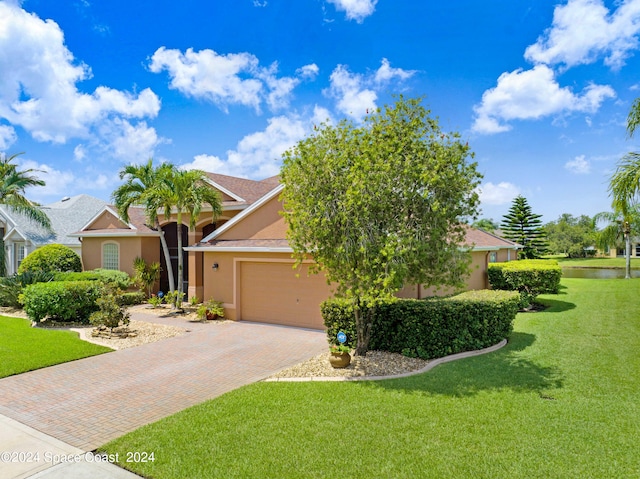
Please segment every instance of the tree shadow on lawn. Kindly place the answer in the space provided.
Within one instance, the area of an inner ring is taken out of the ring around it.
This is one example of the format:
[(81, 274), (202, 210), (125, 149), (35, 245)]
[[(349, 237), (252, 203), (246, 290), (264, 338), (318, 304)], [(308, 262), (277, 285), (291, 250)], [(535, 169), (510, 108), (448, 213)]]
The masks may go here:
[(364, 382), (370, 386), (394, 390), (460, 397), (472, 396), (484, 391), (495, 391), (507, 389), (517, 392), (538, 392), (541, 398), (548, 399), (548, 395), (542, 392), (563, 387), (563, 382), (558, 368), (542, 366), (519, 354), (535, 341), (535, 335), (519, 332), (512, 332), (507, 345), (501, 349), (492, 353), (455, 361), (441, 365), (425, 373), (400, 379)]
[(544, 298), (538, 298), (535, 302), (542, 304), (545, 308), (542, 312), (549, 313), (555, 313), (567, 311), (576, 308), (575, 304), (570, 302), (553, 299), (548, 298), (550, 297), (546, 297)]

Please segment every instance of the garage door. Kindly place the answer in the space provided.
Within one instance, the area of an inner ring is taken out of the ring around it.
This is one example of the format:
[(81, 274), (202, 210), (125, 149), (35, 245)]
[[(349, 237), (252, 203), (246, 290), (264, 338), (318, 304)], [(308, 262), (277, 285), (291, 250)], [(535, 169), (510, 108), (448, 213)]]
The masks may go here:
[(315, 275), (307, 276), (307, 267), (303, 266), (297, 278), (291, 263), (269, 262), (240, 262), (240, 285), (241, 319), (319, 329), (325, 329), (320, 312), (320, 303), (330, 297), (330, 291), (323, 275)]

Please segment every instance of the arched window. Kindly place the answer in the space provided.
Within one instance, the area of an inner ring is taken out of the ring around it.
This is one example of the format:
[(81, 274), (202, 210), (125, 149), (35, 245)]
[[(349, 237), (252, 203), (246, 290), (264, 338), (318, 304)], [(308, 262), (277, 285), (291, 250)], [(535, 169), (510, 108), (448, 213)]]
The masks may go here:
[(115, 270), (119, 270), (119, 247), (117, 243), (104, 243), (102, 247), (102, 268), (106, 269)]

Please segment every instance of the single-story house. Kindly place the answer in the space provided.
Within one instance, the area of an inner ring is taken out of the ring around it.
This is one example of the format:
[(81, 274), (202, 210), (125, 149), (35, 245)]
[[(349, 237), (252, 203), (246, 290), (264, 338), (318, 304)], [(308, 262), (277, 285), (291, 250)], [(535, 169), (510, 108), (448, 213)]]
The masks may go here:
[[(194, 232), (183, 226), (183, 244), (188, 245), (184, 249), (188, 297), (222, 300), (227, 318), (239, 320), (249, 320), (313, 328), (324, 328), (318, 305), (331, 296), (331, 289), (323, 275), (308, 275), (309, 263), (295, 270), (290, 247), (286, 238), (287, 225), (281, 215), (282, 205), (279, 197), (283, 187), (275, 177), (260, 181), (249, 180), (208, 173), (209, 183), (221, 193), (223, 200), (223, 213), (213, 225), (205, 210)], [(121, 221), (113, 207), (106, 206), (76, 234), (82, 238), (82, 258), (86, 269), (111, 266), (131, 273), (134, 256), (140, 256), (149, 261), (158, 261), (162, 259), (157, 231), (144, 224), (144, 214), (141, 208), (131, 208), (129, 225)], [(472, 271), (467, 282), (468, 289), (482, 289), (488, 287), (486, 271), (489, 262), (517, 260), (517, 244), (480, 230), (468, 228), (466, 243), (472, 247)], [(165, 232), (174, 265), (177, 261), (176, 224), (173, 217), (167, 221), (161, 218), (161, 227)], [(432, 293), (421, 286), (404, 288), (401, 296), (421, 298)], [(167, 282), (165, 277), (159, 287), (166, 292)]]
[(99, 210), (106, 205), (105, 201), (91, 196), (83, 194), (71, 197), (64, 197), (59, 201), (40, 207), (50, 220), (52, 231), (48, 231), (11, 207), (6, 205), (0, 205), (0, 233), (4, 243), (5, 263), (5, 274), (9, 276), (17, 272), (19, 265), (26, 255), (42, 246), (49, 244), (62, 244), (72, 249), (81, 257), (81, 243), (78, 237), (72, 234), (82, 227)]

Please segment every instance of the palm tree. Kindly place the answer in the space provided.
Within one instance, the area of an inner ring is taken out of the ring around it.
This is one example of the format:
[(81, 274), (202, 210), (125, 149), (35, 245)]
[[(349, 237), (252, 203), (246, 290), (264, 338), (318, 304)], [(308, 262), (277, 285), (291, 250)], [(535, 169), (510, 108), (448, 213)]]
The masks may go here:
[[(613, 197), (614, 201), (622, 210), (635, 201), (640, 191), (640, 152), (630, 152), (623, 157), (618, 163), (616, 171), (611, 177), (609, 190)], [(634, 101), (627, 119), (627, 133), (629, 138), (632, 138), (637, 128), (640, 127), (640, 97)]]
[(153, 167), (153, 160), (149, 159), (147, 163), (142, 165), (129, 165), (123, 168), (119, 174), (120, 178), (126, 180), (124, 184), (117, 188), (112, 194), (112, 198), (120, 216), (125, 222), (129, 221), (128, 211), (130, 206), (135, 205), (144, 206), (147, 220), (160, 234), (161, 245), (166, 264), (170, 291), (175, 291), (173, 271), (169, 250), (164, 233), (159, 223), (158, 216), (158, 210), (170, 205), (167, 201), (171, 200), (167, 194), (163, 197), (160, 193), (164, 191), (164, 180), (173, 170), (173, 165), (163, 164), (157, 167)]
[(605, 221), (607, 224), (603, 229), (597, 232), (596, 241), (596, 246), (600, 249), (604, 249), (608, 247), (617, 247), (622, 236), (625, 244), (625, 278), (630, 279), (631, 238), (632, 234), (637, 234), (640, 230), (640, 212), (637, 206), (622, 208), (614, 202), (614, 212), (602, 212), (595, 215), (593, 220), (597, 224)]
[(178, 284), (175, 307), (180, 308), (184, 291), (184, 266), (182, 236), (182, 228), (183, 214), (189, 214), (189, 229), (193, 231), (200, 216), (204, 205), (208, 204), (211, 209), (211, 222), (215, 220), (222, 212), (221, 199), (219, 193), (204, 182), (205, 173), (200, 170), (181, 170), (172, 165), (163, 178), (163, 187), (157, 190), (158, 198), (164, 201), (165, 218), (170, 218), (172, 212), (176, 212), (178, 251)]
[(40, 171), (34, 169), (18, 170), (17, 165), (12, 162), (21, 153), (6, 157), (0, 157), (0, 203), (9, 206), (15, 211), (21, 214), (50, 231), (51, 227), (50, 221), (47, 215), (40, 209), (40, 205), (27, 199), (24, 195), (25, 190), (31, 186), (44, 186), (45, 182), (31, 174)]

